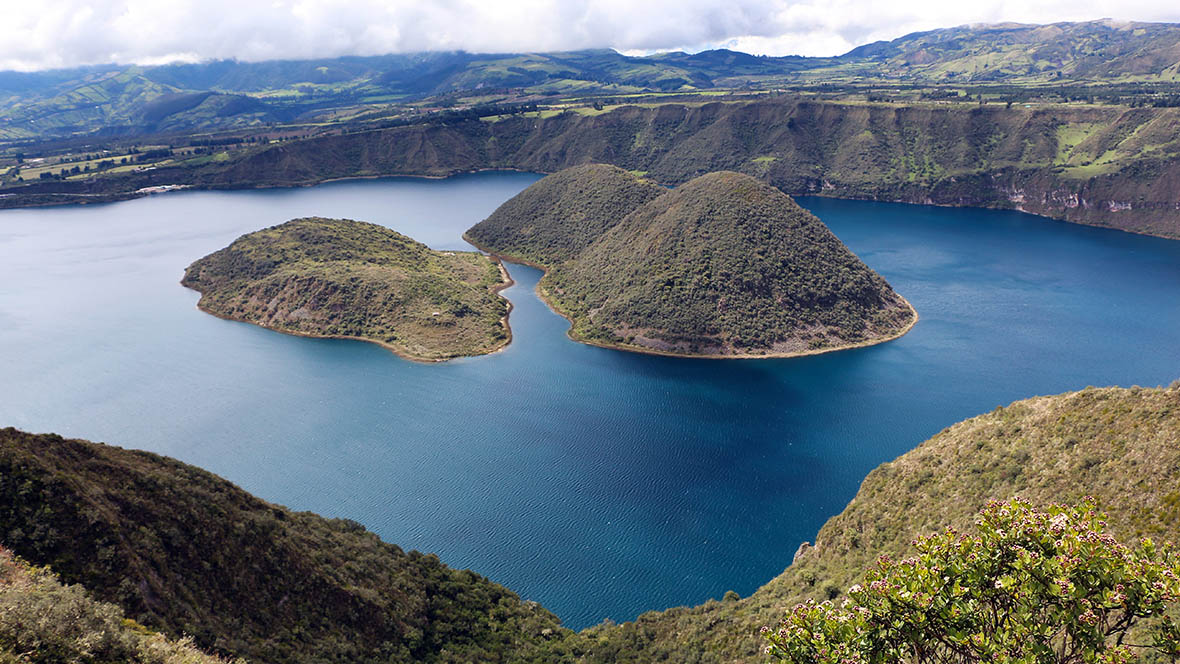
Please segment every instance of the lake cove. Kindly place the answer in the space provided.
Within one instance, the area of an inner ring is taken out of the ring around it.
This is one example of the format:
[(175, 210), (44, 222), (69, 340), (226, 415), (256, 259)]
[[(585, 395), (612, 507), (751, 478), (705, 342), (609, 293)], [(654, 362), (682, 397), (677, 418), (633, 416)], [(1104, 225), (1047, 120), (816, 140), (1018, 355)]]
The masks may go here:
[(449, 565), (474, 569), (547, 606), (573, 628), (720, 596), (730, 588), (745, 596), (786, 567), (798, 545), (844, 507), (868, 472), (957, 421), (1024, 397), (1099, 385), (1166, 384), (1179, 377), (1180, 243), (1069, 225), (1017, 213), (804, 198), (799, 200), (916, 308), (922, 319), (907, 336), (882, 345), (819, 356), (777, 360), (696, 360), (625, 353), (578, 344), (566, 338), (567, 323), (535, 298), (539, 270), (510, 264), (513, 342), (500, 353), (430, 365), (405, 361), (370, 343), (293, 337), (210, 316), (196, 309), (197, 294), (178, 284), (185, 266), (245, 233), (301, 216), (345, 217), (383, 224), (439, 250), (469, 249), (460, 234), (540, 176), (515, 173), (489, 173), (439, 180), (392, 179), (344, 182), (291, 190), (171, 193), (118, 204), (0, 211), (0, 424), (152, 450), (207, 468), (268, 500), (362, 523), (393, 543), (439, 554)]

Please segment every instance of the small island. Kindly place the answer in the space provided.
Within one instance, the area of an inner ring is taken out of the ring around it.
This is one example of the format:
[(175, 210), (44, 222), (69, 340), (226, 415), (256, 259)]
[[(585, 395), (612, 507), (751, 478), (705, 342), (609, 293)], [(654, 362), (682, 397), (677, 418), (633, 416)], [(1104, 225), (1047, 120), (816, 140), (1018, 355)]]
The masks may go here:
[(383, 226), (345, 219), (302, 218), (242, 236), (227, 247), (198, 260), (187, 268), (181, 284), (200, 292), (199, 308), (218, 317), (248, 322), (285, 333), (315, 337), (357, 339), (377, 343), (406, 358), (421, 361), (435, 361), (494, 352), (509, 343), (508, 302), (497, 293), (512, 283), (499, 263), (478, 252), (437, 251)]
[(734, 172), (710, 172), (670, 191), (614, 166), (587, 164), (539, 180), (464, 234), (469, 243), (504, 259), (532, 264), (547, 270), (537, 289), (549, 305), (571, 321), (570, 338), (587, 343), (640, 352), (703, 357), (788, 357), (874, 344), (902, 336), (918, 319), (913, 308), (816, 218), (779, 190), (752, 177)]

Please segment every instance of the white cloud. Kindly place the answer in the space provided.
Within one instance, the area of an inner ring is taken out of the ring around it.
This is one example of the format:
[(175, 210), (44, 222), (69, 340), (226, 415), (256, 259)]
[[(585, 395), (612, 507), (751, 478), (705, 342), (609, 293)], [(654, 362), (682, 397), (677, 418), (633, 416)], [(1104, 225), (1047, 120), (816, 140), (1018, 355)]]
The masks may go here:
[(0, 0), (0, 69), (26, 70), (112, 62), (143, 64), (221, 58), (255, 60), (461, 49), (476, 52), (543, 51), (606, 47), (632, 51), (690, 49), (723, 46), (760, 54), (835, 55), (868, 41), (894, 38), (909, 32), (979, 22), (1047, 22), (1107, 17), (1154, 21), (1180, 21), (1180, 5), (1152, 0), (1001, 0), (994, 2), (948, 2), (944, 0), (709, 0), (55, 0), (50, 2)]

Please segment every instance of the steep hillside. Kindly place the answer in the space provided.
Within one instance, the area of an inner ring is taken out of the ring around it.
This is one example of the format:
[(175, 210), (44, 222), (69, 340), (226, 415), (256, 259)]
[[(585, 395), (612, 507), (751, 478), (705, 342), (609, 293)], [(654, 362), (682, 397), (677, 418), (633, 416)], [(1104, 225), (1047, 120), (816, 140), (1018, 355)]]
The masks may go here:
[[(697, 662), (762, 662), (757, 627), (775, 623), (782, 612), (804, 599), (837, 598), (880, 554), (903, 555), (916, 535), (942, 531), (948, 525), (963, 529), (988, 500), (1018, 496), (1037, 505), (1059, 502), (1077, 503), (1090, 494), (1110, 517), (1110, 531), (1126, 541), (1144, 535), (1180, 543), (1180, 380), (1168, 389), (1104, 388), (1024, 400), (949, 427), (914, 450), (872, 471), (844, 512), (826, 522), (812, 547), (801, 547), (787, 571), (747, 598), (645, 614), (632, 623), (592, 628), (578, 636), (578, 647), (587, 649), (586, 662), (692, 661)], [(784, 563), (790, 562), (791, 551), (782, 551)]]
[(0, 546), (0, 663), (55, 664), (94, 662), (116, 662), (128, 664), (221, 664), (224, 660), (204, 654), (192, 646), (190, 640), (173, 641), (124, 618), (122, 610), (114, 605), (94, 600), (81, 586), (63, 586), (52, 572), (43, 568), (33, 568)]
[(382, 175), (444, 175), (487, 168), (512, 168), (550, 173), (594, 161), (646, 173), (646, 178), (664, 184), (679, 184), (709, 171), (730, 170), (751, 174), (789, 193), (960, 206), (1013, 208), (1068, 221), (1170, 237), (1180, 235), (1180, 109), (1065, 106), (1018, 106), (921, 103), (909, 104), (823, 102), (786, 96), (757, 102), (623, 107), (596, 115), (570, 113), (544, 118), (509, 117), (500, 121), (418, 125), (340, 136), (320, 137), (257, 149), (241, 160), (75, 181), (36, 182), (4, 189), (0, 207), (126, 198), (145, 186), (185, 183), (203, 187), (288, 186), (344, 177)]
[(434, 557), (388, 545), (356, 523), (293, 512), (256, 498), (212, 474), (158, 455), (3, 428), (0, 432), (0, 542), (32, 563), (51, 566), (67, 583), (81, 583), (101, 600), (116, 603), (135, 621), (176, 637), (190, 634), (199, 647), (263, 662), (531, 662), (547, 641), (565, 634), (554, 615), (472, 572), (451, 570)]
[[(552, 268), (539, 286), (546, 298), (573, 321), (571, 334), (575, 339), (636, 350), (710, 356), (789, 355), (883, 341), (901, 335), (916, 320), (912, 308), (853, 254), (817, 219), (776, 189), (744, 174), (722, 172), (702, 176), (636, 207), (569, 261), (543, 255), (542, 263)], [(609, 224), (591, 221), (593, 229)]]
[(616, 167), (602, 164), (589, 164), (566, 169), (539, 181), (497, 208), (493, 214), (467, 231), (465, 237), (478, 246), (493, 248), (495, 252), (536, 264), (551, 265), (574, 257), (616, 224), (632, 210), (664, 193), (666, 189)]
[(188, 267), (181, 284), (201, 292), (200, 308), (218, 316), (255, 323), (279, 331), (310, 336), (354, 338), (378, 343), (412, 359), (435, 360), (492, 352), (508, 343), (507, 302), (496, 293), (508, 282), (497, 264), (480, 254), (471, 252), (438, 252), (382, 226), (343, 219), (304, 218), (243, 236), (226, 248), (198, 260)]

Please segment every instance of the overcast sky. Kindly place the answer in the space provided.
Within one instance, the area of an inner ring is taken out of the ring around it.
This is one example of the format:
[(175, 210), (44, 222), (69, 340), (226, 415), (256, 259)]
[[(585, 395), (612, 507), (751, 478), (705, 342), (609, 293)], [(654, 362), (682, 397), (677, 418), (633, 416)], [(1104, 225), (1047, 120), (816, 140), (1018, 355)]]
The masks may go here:
[(894, 38), (913, 31), (981, 22), (1017, 21), (1039, 23), (1109, 17), (1128, 20), (1180, 22), (1180, 2), (1173, 0), (757, 0), (0, 0), (0, 69), (31, 70), (111, 62), (152, 64), (177, 60), (306, 58), (431, 50), (465, 50), (475, 52), (542, 51), (608, 47), (627, 52), (725, 47), (758, 54), (836, 55), (869, 41)]

